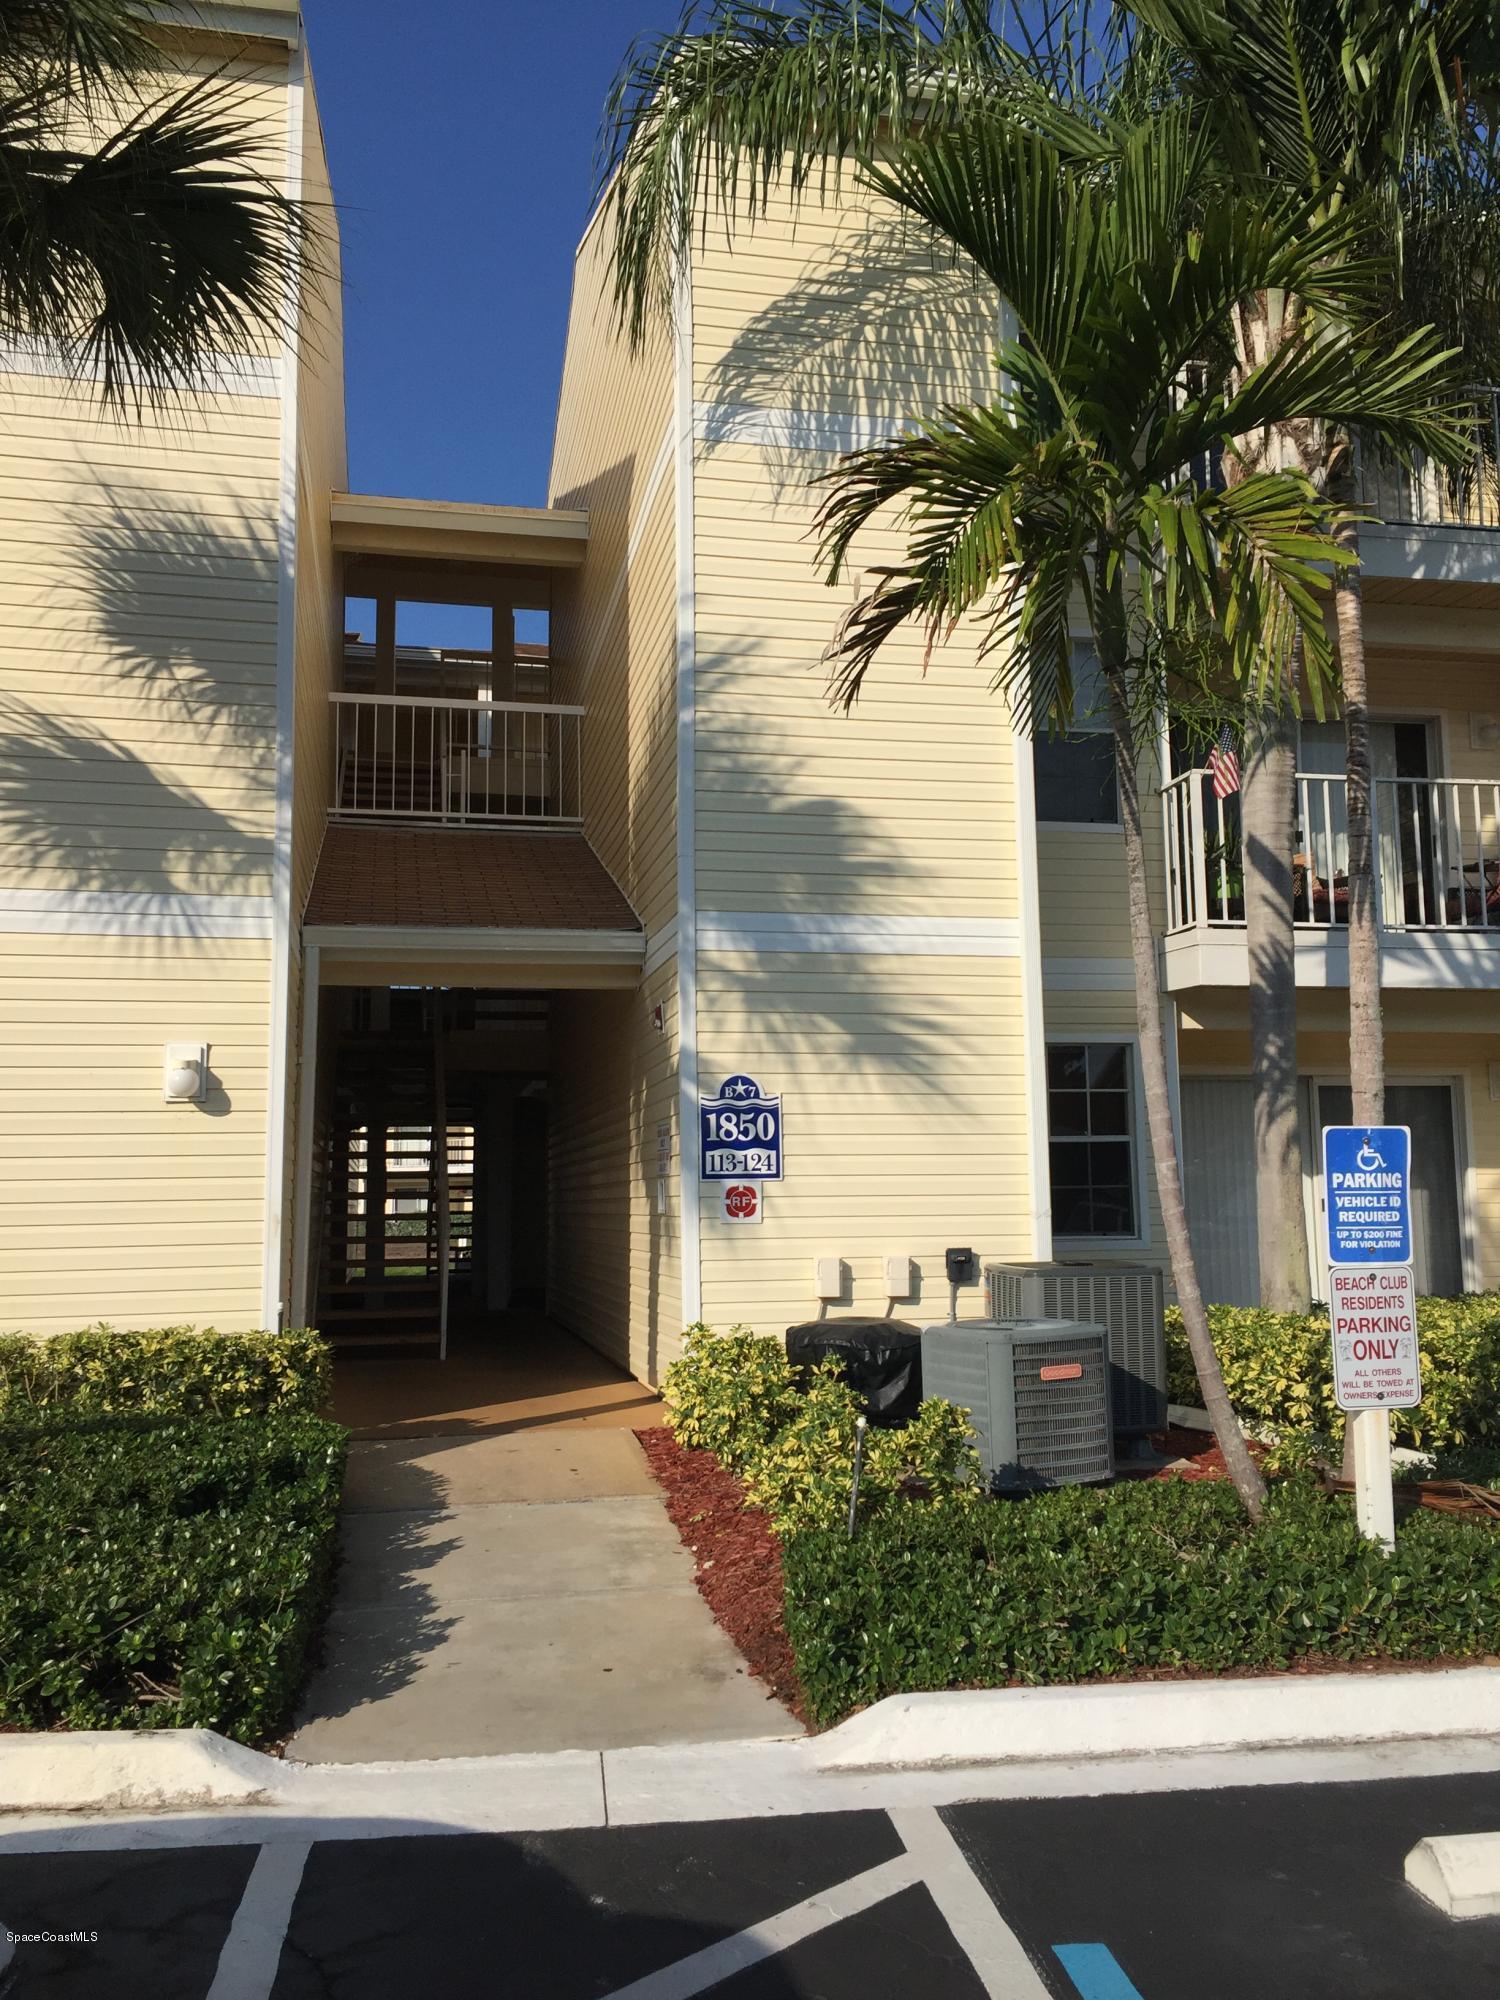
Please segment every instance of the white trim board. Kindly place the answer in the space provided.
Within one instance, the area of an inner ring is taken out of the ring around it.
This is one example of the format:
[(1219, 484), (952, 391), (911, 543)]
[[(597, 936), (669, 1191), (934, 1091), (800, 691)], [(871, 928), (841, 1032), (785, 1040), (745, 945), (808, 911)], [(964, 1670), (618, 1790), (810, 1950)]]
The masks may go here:
[(640, 964), (646, 952), (643, 932), (552, 928), (531, 929), (459, 926), (303, 926), (303, 945), (318, 947), (325, 963), (336, 963), (342, 957), (421, 958), (486, 957), (501, 965), (508, 961), (571, 963)]
[(1368, 523), (1360, 531), (1361, 571), (1368, 577), (1470, 584), (1500, 585), (1500, 531), (1461, 524), (1417, 525)]
[(317, 1302), (311, 1295), (313, 1158), (316, 1141), (317, 1072), (319, 1049), (320, 993), (320, 950), (312, 944), (302, 952), (302, 1014), (297, 1086), (297, 1127), (293, 1211), (293, 1248), (290, 1316), (294, 1325), (312, 1324)]
[[(1492, 990), (1500, 987), (1500, 932), (1458, 929), (1380, 932), (1381, 984), (1383, 989), (1454, 990)], [(1176, 992), (1198, 987), (1248, 987), (1249, 959), (1244, 926), (1207, 926), (1170, 933), (1159, 942), (1164, 990)], [(1294, 949), (1297, 987), (1344, 989), (1349, 984), (1347, 939), (1342, 929), (1298, 927)]]
[[(267, 1054), (266, 1165), (263, 1232), (262, 1325), (273, 1329), (282, 1323), (286, 1308), (285, 1230), (289, 1147), (287, 1098), (291, 1072), (292, 881), (299, 466), (299, 375), (298, 342), (302, 305), (301, 273), (295, 267), (288, 275), (282, 301), (278, 562), (274, 845), (272, 859), (272, 953)], [(300, 43), (291, 51), (287, 87), (286, 198), (301, 201), (306, 79), (305, 56)]]
[(0, 932), (15, 934), (65, 934), (115, 936), (209, 938), (266, 940), (272, 937), (272, 898), (268, 895), (245, 896), (134, 892), (3, 889), (0, 893)]
[(698, 943), (702, 950), (722, 952), (846, 953), (908, 957), (949, 957), (968, 956), (1020, 958), (1023, 950), (1022, 921), (1011, 918), (942, 918), (833, 914), (700, 911), (698, 915)]
[[(225, 354), (215, 357), (182, 392), (183, 400), (224, 395), (276, 401), (282, 393), (284, 373), (283, 360), (273, 355)], [(96, 383), (102, 380), (102, 370), (69, 356), (54, 343), (27, 341), (0, 344), (0, 374), (26, 378)]]
[(1028, 1133), (1028, 1171), (1031, 1188), (1033, 1255), (1043, 1263), (1053, 1256), (1053, 1240), (1045, 1049), (1045, 997), (1047, 966), (1042, 947), (1038, 831), (1035, 816), (1034, 771), (1031, 732), (1012, 716), (1015, 818), (1020, 904), (1020, 952), (1022, 979)]
[(837, 454), (870, 448), (912, 430), (913, 419), (895, 410), (886, 415), (860, 415), (698, 401), (693, 406), (694, 436), (711, 447), (739, 444)]
[(673, 314), (676, 622), (675, 629), (677, 979), (678, 983), (678, 1182), (680, 1207), (681, 1325), (694, 1325), (702, 1316), (701, 1218), (698, 1149), (687, 1137), (697, 1132), (699, 1079), (697, 958), (699, 945), (696, 874), (696, 730), (695, 405), (693, 401), (694, 316), (690, 259), (685, 261), (675, 289)]

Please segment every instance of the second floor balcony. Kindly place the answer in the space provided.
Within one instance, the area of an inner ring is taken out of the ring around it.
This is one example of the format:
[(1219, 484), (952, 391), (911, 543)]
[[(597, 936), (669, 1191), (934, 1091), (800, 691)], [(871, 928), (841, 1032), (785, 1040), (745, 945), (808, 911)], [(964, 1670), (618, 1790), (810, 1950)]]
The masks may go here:
[(542, 702), (459, 699), (346, 691), (333, 693), (335, 767), (330, 817), (339, 820), (425, 821), (429, 824), (578, 827), (582, 820), (583, 708)]
[[(1500, 778), (1376, 777), (1373, 799), (1376, 907), (1383, 948), (1383, 980), (1392, 985), (1500, 987)], [(1245, 937), (1246, 856), (1237, 797), (1219, 798), (1208, 770), (1190, 770), (1171, 781), (1162, 792), (1166, 906), (1165, 981), (1170, 990), (1209, 985), (1246, 985), (1251, 975)], [(1339, 775), (1303, 772), (1296, 777), (1296, 827), (1291, 862), (1298, 984), (1346, 984), (1349, 902), (1346, 780)]]

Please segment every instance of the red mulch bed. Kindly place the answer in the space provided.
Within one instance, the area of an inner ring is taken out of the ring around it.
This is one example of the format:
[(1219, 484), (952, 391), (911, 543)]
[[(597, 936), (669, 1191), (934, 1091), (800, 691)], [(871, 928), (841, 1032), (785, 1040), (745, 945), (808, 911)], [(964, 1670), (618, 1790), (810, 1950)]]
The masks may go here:
[[(1188, 1461), (1184, 1464), (1164, 1467), (1147, 1476), (1159, 1480), (1184, 1479), (1192, 1481), (1221, 1480), (1228, 1477), (1224, 1458), (1211, 1432), (1172, 1426), (1153, 1434), (1150, 1441), (1157, 1451), (1171, 1458)], [(1259, 1461), (1266, 1457), (1266, 1448), (1254, 1440), (1246, 1440), (1251, 1455)]]
[(753, 1674), (806, 1725), (807, 1720), (785, 1624), (780, 1545), (764, 1511), (747, 1503), (745, 1488), (707, 1451), (685, 1449), (665, 1426), (635, 1432), (651, 1471), (663, 1489), (669, 1517), (696, 1560), (695, 1582), (715, 1619), (744, 1656)]
[[(665, 1426), (634, 1432), (663, 1491), (669, 1516), (696, 1559), (695, 1582), (714, 1617), (746, 1659), (751, 1672), (809, 1728), (785, 1625), (780, 1546), (764, 1511), (747, 1502), (744, 1485), (724, 1469), (710, 1452), (685, 1449)], [(1444, 1655), (1424, 1660), (1393, 1660), (1383, 1657), (1351, 1661), (1312, 1653), (1280, 1667), (1139, 1669), (1130, 1681), (1242, 1680), (1290, 1675), (1422, 1673), (1473, 1665), (1500, 1665), (1500, 1658)], [(1146, 1478), (1223, 1479), (1226, 1475), (1222, 1457), (1210, 1433), (1172, 1427), (1152, 1435), (1157, 1450), (1193, 1461), (1188, 1466), (1162, 1468)], [(1074, 1684), (1121, 1684), (1114, 1676)], [(1266, 1449), (1251, 1441), (1252, 1453), (1263, 1458)]]

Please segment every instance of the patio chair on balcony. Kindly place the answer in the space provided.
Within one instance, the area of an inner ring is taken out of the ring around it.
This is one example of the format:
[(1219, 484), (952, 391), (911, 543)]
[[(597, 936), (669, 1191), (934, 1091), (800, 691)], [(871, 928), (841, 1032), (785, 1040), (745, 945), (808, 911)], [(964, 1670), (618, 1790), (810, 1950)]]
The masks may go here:
[(1317, 873), (1306, 853), (1299, 853), (1293, 856), (1293, 908), (1297, 920), (1323, 925), (1348, 923), (1349, 893), (1347, 875), (1341, 871), (1333, 876), (1332, 891)]
[(1445, 900), (1445, 919), (1449, 925), (1479, 927), (1500, 926), (1500, 858), (1477, 863), (1464, 864), (1463, 871), (1466, 880), (1449, 888)]

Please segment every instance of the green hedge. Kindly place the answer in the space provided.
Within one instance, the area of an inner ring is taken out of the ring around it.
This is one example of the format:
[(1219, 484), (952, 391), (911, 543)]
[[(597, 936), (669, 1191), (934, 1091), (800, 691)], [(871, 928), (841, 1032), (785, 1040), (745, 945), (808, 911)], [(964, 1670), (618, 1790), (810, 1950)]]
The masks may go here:
[[(1231, 1399), (1242, 1420), (1250, 1425), (1342, 1435), (1343, 1419), (1333, 1398), (1331, 1347), (1328, 1314), (1281, 1315), (1252, 1308), (1210, 1306), (1209, 1321)], [(1417, 1301), (1424, 1398), (1420, 1408), (1395, 1414), (1396, 1443), (1428, 1450), (1500, 1444), (1500, 1292), (1452, 1298), (1427, 1297)], [(1176, 1402), (1197, 1405), (1202, 1401), (1178, 1310), (1167, 1311), (1168, 1394)]]
[(268, 1736), (289, 1718), (324, 1602), (335, 1544), (345, 1433), (313, 1416), (292, 1413), (255, 1418), (80, 1422), (51, 1416), (0, 1430), (0, 1722), (33, 1729), (61, 1723), (77, 1728), (204, 1726), (251, 1742)]
[[(673, 1433), (683, 1446), (712, 1450), (723, 1466), (743, 1479), (753, 1500), (764, 1508), (779, 1531), (847, 1518), (860, 1401), (843, 1381), (838, 1361), (827, 1360), (803, 1377), (790, 1365), (781, 1342), (738, 1327), (721, 1336), (700, 1324), (687, 1329), (683, 1357), (668, 1369), (663, 1384)], [(902, 1497), (914, 1485), (957, 1498), (959, 1491), (979, 1505), (978, 1462), (966, 1413), (939, 1399), (927, 1399), (910, 1422), (899, 1428), (869, 1428), (863, 1454), (859, 1512), (864, 1518)]]
[(1304, 1479), (1273, 1487), (1263, 1528), (1251, 1530), (1232, 1490), (1224, 1483), (1146, 1482), (1103, 1490), (1072, 1488), (984, 1506), (894, 1507), (873, 1518), (853, 1544), (836, 1528), (809, 1529), (788, 1538), (783, 1553), (788, 1628), (810, 1714), (824, 1725), (894, 1692), (1064, 1682), (1164, 1668), (1279, 1668), (1313, 1652), (1348, 1661), (1500, 1652), (1500, 1531), (1422, 1510), (1403, 1523), (1393, 1557), (1359, 1538), (1349, 1504), (1331, 1501)]
[(240, 1416), (272, 1412), (317, 1412), (327, 1400), (332, 1375), (328, 1344), (311, 1329), (221, 1335), (212, 1328), (175, 1327), (127, 1333), (103, 1325), (57, 1336), (0, 1335), (0, 1421), (24, 1418), (36, 1411), (61, 1406), (78, 1415)]

